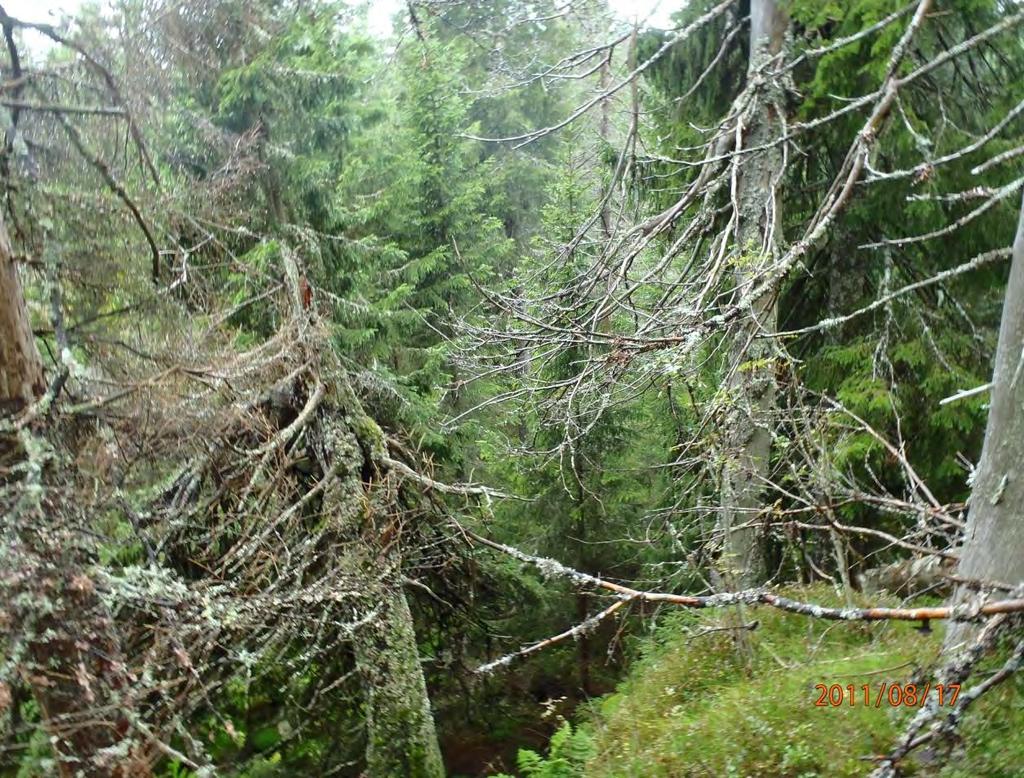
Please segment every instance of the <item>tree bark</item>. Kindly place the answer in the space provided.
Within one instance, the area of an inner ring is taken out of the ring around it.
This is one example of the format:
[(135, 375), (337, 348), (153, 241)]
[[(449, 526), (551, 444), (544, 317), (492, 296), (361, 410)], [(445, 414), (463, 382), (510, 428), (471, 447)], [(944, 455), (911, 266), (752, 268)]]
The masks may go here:
[[(718, 530), (722, 540), (722, 553), (717, 571), (725, 588), (743, 588), (763, 582), (767, 576), (765, 556), (755, 527), (742, 527), (754, 519), (762, 507), (765, 480), (768, 474), (776, 390), (772, 342), (769, 336), (777, 330), (776, 290), (771, 289), (752, 302), (748, 315), (735, 331), (726, 386), (729, 409), (726, 423), (725, 456), (722, 473)], [(775, 256), (780, 236), (779, 187), (784, 156), (781, 146), (776, 145), (746, 154), (738, 168), (736, 241), (738, 254), (734, 278), (739, 295), (756, 283)], [(776, 0), (753, 0), (751, 7), (751, 33), (747, 88), (753, 89), (751, 108), (738, 119), (745, 122), (745, 147), (758, 147), (777, 141), (781, 134), (781, 88), (777, 82), (759, 74), (764, 65), (782, 50), (788, 18)]]
[(0, 215), (0, 416), (16, 413), (44, 393), (45, 385), (41, 358), (35, 343), (22, 289), (7, 230), (2, 215)]
[(411, 613), (399, 580), (391, 580), (372, 588), (378, 612), (373, 621), (356, 632), (354, 642), (356, 662), (366, 690), (367, 771), (370, 778), (388, 778), (393, 775), (411, 778), (444, 778), (444, 770), (422, 668), (420, 662)]
[[(1005, 296), (992, 380), (991, 401), (982, 453), (975, 473), (964, 540), (957, 572), (962, 578), (997, 581), (1016, 586), (1024, 582), (1024, 524), (1020, 510), (1024, 503), (1024, 200), (1022, 200), (1019, 223), (1013, 247), (1011, 269)], [(955, 650), (971, 639), (977, 631), (973, 624), (951, 621), (946, 636), (946, 649)], [(957, 604), (968, 603), (975, 595), (974, 591), (961, 585), (954, 593), (953, 601)]]
[(335, 563), (345, 566), (363, 588), (362, 601), (373, 617), (353, 631), (351, 641), (364, 692), (367, 740), (366, 767), (369, 778), (404, 776), (411, 778), (444, 778), (444, 769), (420, 658), (411, 611), (403, 589), (400, 551), (401, 519), (386, 484), (364, 482), (369, 478), (376, 479), (384, 469), (377, 456), (384, 451), (384, 436), (378, 425), (366, 414), (343, 377), (338, 378), (337, 407), (324, 415), (323, 438), (331, 459), (323, 465), (336, 464), (339, 474), (325, 490), (325, 514), (331, 516), (340, 535), (348, 539), (351, 551)]

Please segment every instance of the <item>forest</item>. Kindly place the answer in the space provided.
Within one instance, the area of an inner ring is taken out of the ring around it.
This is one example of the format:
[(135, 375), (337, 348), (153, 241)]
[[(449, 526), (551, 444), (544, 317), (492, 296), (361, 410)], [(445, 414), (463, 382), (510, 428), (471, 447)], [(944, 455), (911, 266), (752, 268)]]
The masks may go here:
[(604, 0), (88, 0), (47, 23), (0, 2), (0, 778), (180, 778), (300, 776), (428, 778), (1024, 776), (1024, 468), (1024, 6), (1017, 0), (666, 0), (625, 5)]

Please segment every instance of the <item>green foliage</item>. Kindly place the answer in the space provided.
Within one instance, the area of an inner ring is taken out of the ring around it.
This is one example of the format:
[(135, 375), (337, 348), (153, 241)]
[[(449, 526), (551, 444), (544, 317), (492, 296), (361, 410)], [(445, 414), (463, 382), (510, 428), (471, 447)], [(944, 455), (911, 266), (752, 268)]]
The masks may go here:
[(512, 262), (516, 244), (503, 225), (504, 183), (495, 161), (486, 158), (482, 144), (460, 137), (467, 129), (472, 102), (465, 97), (465, 42), (441, 43), (432, 38), (403, 48), (395, 65), (398, 79), (379, 82), (372, 96), (378, 107), (374, 123), (366, 123), (353, 142), (352, 154), (339, 179), (333, 198), (346, 238), (326, 266), (328, 288), (339, 296), (335, 309), (335, 335), (339, 350), (357, 363), (374, 365), (374, 390), (369, 399), (383, 422), (408, 428), (422, 449), (445, 461), (460, 457), (448, 436), (438, 434), (438, 410), (450, 410), (459, 401), (444, 390), (458, 379), (447, 349), (453, 322), (475, 301), (474, 283), (481, 284)]
[[(517, 763), (519, 774), (525, 778), (577, 778), (584, 775), (583, 768), (587, 760), (593, 756), (594, 747), (591, 737), (585, 730), (573, 728), (569, 722), (563, 722), (551, 739), (547, 758), (529, 749), (522, 749), (518, 752)], [(499, 775), (495, 778), (510, 778), (512, 777)]]

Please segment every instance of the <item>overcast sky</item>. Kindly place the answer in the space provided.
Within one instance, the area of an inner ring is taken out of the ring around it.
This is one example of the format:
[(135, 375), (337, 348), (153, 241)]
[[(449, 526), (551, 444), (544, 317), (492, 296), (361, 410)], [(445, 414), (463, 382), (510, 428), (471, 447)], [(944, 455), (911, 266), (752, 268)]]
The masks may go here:
[(16, 18), (33, 22), (56, 22), (60, 16), (60, 11), (65, 10), (73, 13), (81, 4), (80, 0), (3, 0), (2, 4), (7, 13)]
[[(611, 8), (622, 17), (629, 20), (638, 15), (642, 19), (647, 18), (650, 26), (668, 26), (670, 13), (682, 5), (681, 0), (608, 0)], [(369, 21), (371, 29), (377, 32), (387, 32), (390, 28), (390, 20), (399, 8), (404, 6), (406, 0), (371, 0), (370, 5)]]
[[(3, 0), (3, 6), (10, 15), (27, 21), (40, 22), (57, 22), (62, 12), (73, 13), (82, 4), (82, 0)], [(636, 15), (648, 19), (648, 23), (654, 26), (667, 26), (669, 13), (681, 5), (680, 0), (609, 0), (610, 6), (625, 19), (630, 19)], [(369, 4), (370, 8), (369, 17), (371, 29), (379, 33), (386, 33), (390, 28), (390, 21), (396, 11), (404, 5), (404, 0), (372, 0)]]

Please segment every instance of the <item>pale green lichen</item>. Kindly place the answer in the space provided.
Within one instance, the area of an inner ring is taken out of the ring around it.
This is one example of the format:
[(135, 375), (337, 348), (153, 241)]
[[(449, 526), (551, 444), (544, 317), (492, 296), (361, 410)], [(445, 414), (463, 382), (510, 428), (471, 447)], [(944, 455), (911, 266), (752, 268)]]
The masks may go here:
[(370, 776), (408, 776), (412, 778), (442, 778), (444, 771), (416, 644), (411, 615), (402, 589), (382, 586), (377, 593), (382, 607), (378, 618), (356, 633), (353, 640), (357, 663), (367, 691), (367, 770)]

